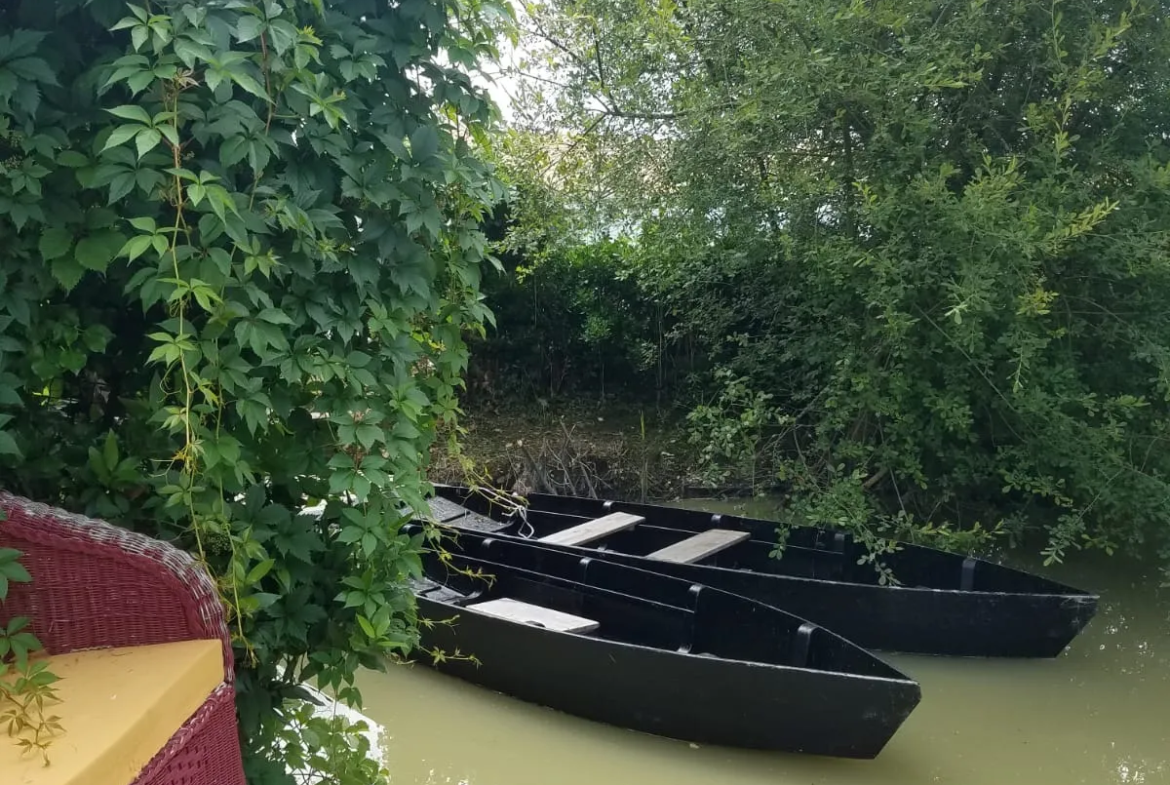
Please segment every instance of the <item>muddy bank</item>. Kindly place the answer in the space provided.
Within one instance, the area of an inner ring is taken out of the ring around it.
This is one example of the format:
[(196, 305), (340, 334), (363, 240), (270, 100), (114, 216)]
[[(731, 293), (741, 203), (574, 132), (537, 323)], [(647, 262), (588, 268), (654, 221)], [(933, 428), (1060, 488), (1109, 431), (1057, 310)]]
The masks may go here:
[(462, 418), (458, 452), (451, 452), (443, 440), (434, 448), (429, 476), (432, 481), (457, 484), (484, 483), (522, 493), (541, 492), (631, 500), (656, 500), (711, 493), (711, 489), (702, 489), (694, 473), (697, 456), (680, 422), (654, 412), (613, 406), (602, 407), (579, 404), (557, 406), (539, 405), (471, 411)]

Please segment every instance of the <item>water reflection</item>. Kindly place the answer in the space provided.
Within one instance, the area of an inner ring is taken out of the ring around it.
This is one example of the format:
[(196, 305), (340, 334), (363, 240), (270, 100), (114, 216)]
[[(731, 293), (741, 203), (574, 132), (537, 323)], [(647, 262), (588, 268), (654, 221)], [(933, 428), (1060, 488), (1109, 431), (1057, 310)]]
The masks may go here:
[(710, 785), (915, 785), (928, 782), (955, 785), (1077, 785), (1170, 785), (1170, 600), (1128, 566), (1115, 563), (1060, 568), (1053, 576), (1103, 593), (1098, 617), (1060, 658), (1042, 661), (980, 660), (899, 656), (886, 658), (922, 683), (923, 701), (876, 761), (853, 761), (689, 745), (594, 723), (514, 700), (435, 673), (423, 666), (393, 668), (388, 674), (365, 673), (359, 682), (367, 701), (366, 713), (386, 728), (382, 746), (394, 785)]

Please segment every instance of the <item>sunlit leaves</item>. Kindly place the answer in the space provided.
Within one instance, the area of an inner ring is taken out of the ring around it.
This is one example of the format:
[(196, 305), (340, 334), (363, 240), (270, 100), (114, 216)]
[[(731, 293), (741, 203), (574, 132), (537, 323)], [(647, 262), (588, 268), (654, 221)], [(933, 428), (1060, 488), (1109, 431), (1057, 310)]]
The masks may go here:
[(144, 7), (129, 5), (132, 16), (125, 17), (114, 26), (112, 30), (129, 30), (134, 51), (141, 50), (148, 42), (152, 45), (154, 53), (159, 53), (170, 41), (173, 34), (169, 16), (158, 14), (150, 14)]
[(104, 152), (134, 139), (139, 159), (156, 147), (164, 137), (174, 146), (178, 146), (178, 133), (174, 125), (168, 124), (175, 117), (175, 113), (171, 111), (160, 112), (152, 117), (145, 109), (137, 105), (122, 105), (108, 110), (121, 119), (135, 121), (130, 124), (114, 127), (100, 152)]
[(217, 54), (207, 59), (208, 68), (205, 74), (206, 83), (212, 90), (216, 90), (221, 84), (234, 83), (253, 95), (262, 99), (269, 100), (267, 94), (263, 86), (253, 74), (255, 68), (244, 53), (235, 51), (230, 51)]

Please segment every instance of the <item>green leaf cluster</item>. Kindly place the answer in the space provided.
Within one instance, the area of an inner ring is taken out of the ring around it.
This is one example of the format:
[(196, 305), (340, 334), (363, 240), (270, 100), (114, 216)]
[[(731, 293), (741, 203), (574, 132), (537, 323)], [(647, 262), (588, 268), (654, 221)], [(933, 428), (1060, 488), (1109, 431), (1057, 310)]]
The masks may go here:
[[(1162, 448), (1170, 428), (1170, 270), (1165, 239), (1170, 228), (1170, 31), (1165, 4), (1153, 0), (935, 1), (690, 0), (552, 0), (532, 6), (524, 69), (543, 78), (526, 80), (507, 162), (519, 194), (516, 245), (546, 254), (617, 232), (632, 239), (642, 296), (668, 313), (667, 355), (706, 357), (700, 372), (724, 366), (795, 419), (784, 440), (791, 463), (777, 468), (778, 485), (809, 501), (804, 520), (867, 528), (881, 515), (973, 531), (978, 521), (1006, 521), (1015, 534), (1038, 530), (1050, 560), (1081, 547), (1170, 555), (1170, 454)], [(703, 393), (723, 386), (709, 375)]]
[[(431, 446), (456, 415), (468, 333), (478, 333), (488, 313), (478, 290), (479, 266), (488, 258), (479, 222), (503, 190), (485, 155), (496, 112), (466, 71), (491, 55), (502, 18), (494, 4), (473, 0), (193, 2), (20, 1), (0, 6), (0, 487), (110, 520), (191, 549), (216, 578), (228, 612), (239, 666), (238, 710), (252, 781), (286, 782), (279, 743), (296, 709), (295, 686), (308, 680), (355, 702), (354, 672), (410, 651), (416, 640), (413, 600), (405, 581), (418, 570), (418, 542), (398, 533), (405, 507), (419, 507), (428, 490), (423, 473)], [(320, 515), (299, 514), (320, 501)]]

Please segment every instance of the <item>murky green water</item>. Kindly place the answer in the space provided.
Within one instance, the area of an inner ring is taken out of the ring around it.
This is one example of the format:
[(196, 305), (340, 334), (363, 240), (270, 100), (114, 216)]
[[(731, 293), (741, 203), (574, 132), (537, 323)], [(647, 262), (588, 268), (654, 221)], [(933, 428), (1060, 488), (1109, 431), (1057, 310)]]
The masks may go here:
[(997, 661), (895, 656), (887, 659), (921, 682), (924, 699), (876, 761), (854, 761), (689, 745), (594, 723), (517, 701), (433, 672), (423, 666), (398, 667), (387, 674), (368, 673), (361, 681), (368, 716), (384, 727), (383, 753), (396, 785), (602, 785), (916, 785), (920, 783), (952, 783), (956, 785), (1054, 785), (1131, 783), (1170, 785), (1170, 590), (1157, 591), (1153, 573), (1113, 560), (1052, 570), (1053, 576), (1102, 593), (1101, 610), (1087, 629), (1059, 659), (1039, 661)]

